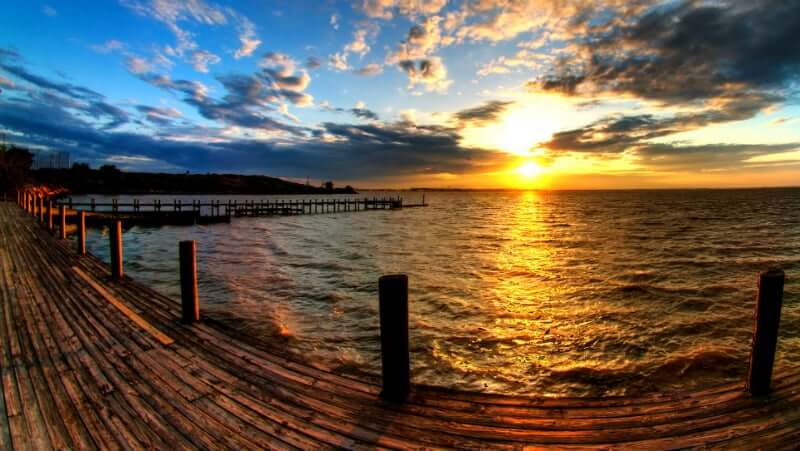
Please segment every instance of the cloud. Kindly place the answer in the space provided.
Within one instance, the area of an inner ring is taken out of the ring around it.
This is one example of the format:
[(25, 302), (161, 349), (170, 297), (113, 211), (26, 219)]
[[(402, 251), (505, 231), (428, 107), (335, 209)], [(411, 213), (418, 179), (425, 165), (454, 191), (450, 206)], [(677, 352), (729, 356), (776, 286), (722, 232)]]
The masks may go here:
[(60, 93), (72, 98), (84, 100), (89, 99), (98, 99), (103, 97), (99, 93), (87, 88), (69, 83), (54, 81), (49, 79), (32, 73), (20, 66), (4, 62), (0, 62), (0, 68), (10, 74), (39, 88), (49, 90)]
[(90, 48), (97, 53), (106, 54), (112, 53), (112, 52), (124, 49), (125, 47), (124, 43), (117, 40), (111, 39), (102, 44), (91, 45)]
[(182, 136), (170, 135), (149, 136), (145, 134), (97, 129), (65, 112), (39, 103), (27, 102), (10, 107), (0, 98), (0, 122), (23, 137), (25, 143), (70, 151), (76, 158), (94, 162), (109, 161), (155, 161), (160, 163), (146, 166), (150, 170), (262, 173), (301, 177), (337, 178), (350, 180), (378, 179), (389, 175), (487, 172), (508, 165), (508, 156), (488, 150), (462, 147), (457, 130), (436, 126), (415, 126), (407, 124), (346, 124), (324, 123), (316, 132), (317, 136), (330, 138), (311, 141), (303, 140), (278, 144), (258, 139), (232, 138), (219, 129), (202, 129), (202, 139), (186, 139)]
[(550, 141), (542, 144), (545, 148), (555, 151), (590, 152), (597, 153), (620, 153), (637, 146), (645, 144), (649, 140), (696, 129), (714, 124), (744, 120), (752, 117), (760, 111), (776, 102), (778, 98), (760, 95), (740, 95), (731, 98), (717, 99), (704, 103), (707, 109), (665, 116), (657, 116), (653, 114), (624, 115), (610, 116), (580, 128), (555, 133)]
[(360, 29), (355, 31), (353, 36), (353, 40), (344, 47), (344, 52), (357, 54), (362, 56), (369, 52), (370, 48), (366, 41), (368, 30), (364, 29)]
[(333, 107), (327, 102), (323, 102), (320, 104), (321, 108), (327, 111), (335, 113), (347, 113), (351, 114), (355, 117), (372, 121), (377, 121), (380, 119), (378, 114), (371, 110), (367, 109), (365, 103), (362, 101), (358, 101), (354, 108), (349, 108), (349, 109), (338, 107)]
[(347, 53), (335, 53), (329, 57), (329, 66), (334, 69), (340, 71), (344, 71), (349, 70), (349, 66), (347, 60)]
[(349, 111), (357, 117), (364, 119), (373, 120), (375, 121), (379, 120), (379, 116), (374, 112), (368, 109), (364, 108), (354, 108)]
[(383, 68), (381, 65), (372, 63), (354, 71), (356, 74), (364, 76), (375, 76), (380, 74), (383, 72)]
[(197, 50), (192, 52), (190, 57), (189, 62), (193, 67), (196, 71), (203, 73), (208, 73), (208, 65), (218, 64), (221, 60), (218, 56), (208, 51), (202, 50)]
[(163, 126), (171, 124), (176, 119), (181, 117), (182, 115), (179, 111), (173, 108), (161, 108), (144, 105), (137, 105), (135, 109), (144, 114), (146, 119), (154, 125)]
[(308, 86), (310, 82), (310, 77), (305, 70), (295, 70), (298, 65), (296, 61), (287, 55), (281, 53), (271, 52), (267, 52), (262, 58), (260, 65), (263, 69), (262, 78), (270, 82), (275, 93), (297, 106), (308, 106), (314, 103), (311, 96), (303, 92)]
[(50, 17), (54, 17), (58, 14), (56, 9), (49, 5), (44, 5), (42, 8), (42, 13)]
[(440, 57), (430, 56), (439, 46), (441, 42), (440, 23), (442, 18), (434, 16), (426, 19), (421, 23), (411, 27), (405, 40), (399, 44), (397, 50), (388, 54), (386, 58), (386, 64), (395, 65), (408, 76), (409, 83), (407, 88), (412, 89), (421, 83), (427, 91), (445, 92), (452, 82), (447, 77), (447, 70)]
[(468, 124), (476, 126), (483, 126), (496, 121), (502, 113), (506, 111), (509, 107), (515, 103), (512, 101), (489, 101), (479, 106), (459, 111), (454, 113), (453, 117), (462, 124)]
[(203, 73), (208, 72), (208, 67), (221, 61), (219, 57), (208, 50), (200, 49), (194, 38), (193, 33), (183, 28), (179, 23), (188, 22), (211, 26), (216, 26), (228, 24), (228, 18), (225, 11), (238, 23), (241, 47), (236, 52), (237, 57), (247, 56), (255, 50), (260, 43), (255, 37), (254, 27), (250, 21), (230, 8), (226, 10), (208, 4), (202, 0), (191, 0), (187, 1), (177, 0), (121, 0), (122, 4), (138, 14), (162, 22), (176, 37), (176, 46), (166, 46), (163, 52), (172, 57), (179, 57), (196, 70)]
[(417, 0), (362, 0), (361, 9), (368, 17), (388, 20), (393, 18), (395, 9), (402, 15), (412, 17), (421, 16), (427, 16), (437, 14), (446, 4), (448, 0), (427, 0), (423, 1)]
[(318, 58), (311, 56), (306, 59), (304, 66), (310, 70), (315, 70), (322, 66), (322, 62)]
[(340, 29), (339, 28), (339, 15), (337, 14), (332, 14), (329, 21), (330, 25), (336, 30)]
[(4, 87), (10, 89), (16, 88), (15, 87), (15, 85), (13, 81), (4, 77), (0, 76), (0, 87)]
[(399, 62), (400, 69), (406, 72), (409, 80), (409, 90), (420, 84), (428, 91), (445, 92), (453, 82), (447, 78), (447, 70), (439, 57), (429, 57), (431, 58), (421, 60), (417, 63), (410, 60), (404, 60)]
[[(639, 163), (647, 167), (661, 171), (690, 171), (703, 172), (740, 169), (748, 166), (749, 160), (761, 156), (791, 152), (800, 149), (800, 142), (770, 145), (734, 144), (720, 144), (694, 145), (663, 143), (655, 143), (643, 145), (637, 148), (635, 154)], [(774, 165), (781, 165), (785, 163), (779, 162)]]
[(133, 74), (142, 74), (151, 71), (151, 66), (148, 61), (142, 58), (134, 56), (128, 56), (125, 61), (125, 65), (128, 71)]
[(228, 12), (231, 16), (235, 17), (238, 23), (239, 39), (241, 46), (234, 52), (234, 58), (238, 59), (251, 56), (260, 45), (262, 42), (257, 36), (255, 24), (246, 17), (236, 12), (229, 8)]
[(759, 0), (745, 3), (724, 1), (699, 3), (692, 1), (675, 2), (653, 8), (632, 20), (614, 21), (603, 27), (589, 28), (581, 46), (550, 74), (531, 83), (530, 88), (562, 92), (569, 95), (599, 91), (623, 94), (670, 103), (682, 103), (712, 98), (729, 96), (742, 91), (778, 91), (797, 81), (800, 65), (800, 48), (786, 44), (796, 41), (796, 31), (800, 25), (800, 3)]

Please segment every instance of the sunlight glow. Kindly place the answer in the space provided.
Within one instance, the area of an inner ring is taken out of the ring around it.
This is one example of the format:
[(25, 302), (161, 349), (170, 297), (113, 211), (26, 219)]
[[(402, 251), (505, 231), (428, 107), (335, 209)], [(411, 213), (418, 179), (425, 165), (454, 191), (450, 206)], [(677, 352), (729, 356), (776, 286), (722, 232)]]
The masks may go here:
[(516, 172), (526, 178), (534, 178), (541, 174), (542, 169), (537, 163), (532, 161), (529, 161), (524, 164), (516, 169)]

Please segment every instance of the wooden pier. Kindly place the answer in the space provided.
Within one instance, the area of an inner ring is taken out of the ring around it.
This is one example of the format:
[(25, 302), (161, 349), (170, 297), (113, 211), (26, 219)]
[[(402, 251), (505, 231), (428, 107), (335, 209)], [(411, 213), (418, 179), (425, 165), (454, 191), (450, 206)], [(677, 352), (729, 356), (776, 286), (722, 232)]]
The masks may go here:
[[(90, 255), (80, 256), (73, 243), (49, 232), (45, 222), (8, 202), (0, 203), (0, 430), (0, 449), (348, 449), (535, 448), (551, 446), (562, 448), (625, 448), (654, 449), (700, 447), (795, 449), (800, 438), (800, 372), (767, 375), (767, 394), (758, 397), (745, 390), (745, 381), (689, 392), (606, 398), (551, 398), (475, 393), (412, 384), (406, 387), (403, 374), (349, 376), (286, 354), (278, 346), (247, 337), (200, 314), (188, 321), (182, 305), (123, 275), (113, 280), (107, 265)], [(381, 282), (381, 305), (398, 307), (380, 323), (402, 320), (404, 309), (394, 304), (407, 302), (407, 281), (393, 277)], [(758, 348), (769, 351), (775, 324), (774, 311), (757, 322)], [(403, 358), (402, 321), (392, 326), (397, 335), (382, 337), (385, 349)], [(762, 290), (764, 304), (769, 304), (778, 289), (770, 275)], [(181, 262), (192, 260), (194, 251), (181, 244)], [(191, 287), (193, 268), (181, 272), (182, 284)], [(392, 397), (380, 396), (388, 380), (393, 384)], [(764, 369), (751, 372), (763, 383)], [(399, 372), (405, 371), (405, 364), (394, 363)], [(761, 357), (750, 364), (765, 365)]]
[[(332, 198), (323, 199), (259, 200), (229, 200), (224, 202), (217, 200), (203, 202), (194, 200), (188, 205), (177, 199), (170, 202), (163, 202), (159, 198), (149, 202), (142, 202), (136, 198), (126, 203), (115, 200), (111, 202), (99, 203), (92, 199), (88, 202), (74, 202), (71, 198), (57, 202), (55, 207), (64, 206), (71, 210), (76, 209), (86, 210), (91, 213), (100, 213), (106, 215), (161, 215), (169, 213), (176, 215), (186, 215), (213, 220), (214, 218), (256, 216), (289, 215), (352, 212), (372, 210), (394, 210), (404, 208), (402, 197), (342, 198)], [(424, 203), (407, 205), (407, 207), (428, 206)], [(202, 215), (206, 211), (209, 215)]]

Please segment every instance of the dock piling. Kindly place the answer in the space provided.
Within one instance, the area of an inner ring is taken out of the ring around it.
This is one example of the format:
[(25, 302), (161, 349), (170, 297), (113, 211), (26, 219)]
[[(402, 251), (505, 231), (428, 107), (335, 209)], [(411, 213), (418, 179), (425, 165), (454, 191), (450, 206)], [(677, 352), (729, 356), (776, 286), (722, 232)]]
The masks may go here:
[(66, 220), (66, 206), (61, 205), (59, 210), (60, 222), (60, 237), (63, 241), (67, 239)]
[(746, 385), (747, 390), (754, 396), (766, 395), (769, 391), (776, 349), (782, 304), (785, 275), (782, 270), (777, 268), (762, 272), (759, 276), (753, 338)]
[(197, 285), (196, 244), (194, 240), (179, 241), (180, 282), (181, 286), (182, 314), (182, 321), (185, 323), (191, 323), (199, 321), (199, 299)]
[(54, 230), (53, 213), (53, 203), (51, 199), (48, 203), (48, 230), (52, 232)]
[(382, 372), (383, 389), (381, 395), (384, 399), (394, 402), (402, 402), (407, 398), (410, 387), (410, 367), (408, 321), (408, 276), (403, 274), (381, 276), (379, 280), (379, 306)]
[(77, 248), (79, 255), (86, 255), (86, 227), (85, 218), (86, 216), (85, 211), (81, 210), (78, 215), (78, 227)]
[(123, 268), (123, 256), (122, 233), (121, 221), (116, 221), (111, 225), (109, 234), (110, 244), (110, 251), (111, 273), (112, 279), (119, 280), (124, 277)]

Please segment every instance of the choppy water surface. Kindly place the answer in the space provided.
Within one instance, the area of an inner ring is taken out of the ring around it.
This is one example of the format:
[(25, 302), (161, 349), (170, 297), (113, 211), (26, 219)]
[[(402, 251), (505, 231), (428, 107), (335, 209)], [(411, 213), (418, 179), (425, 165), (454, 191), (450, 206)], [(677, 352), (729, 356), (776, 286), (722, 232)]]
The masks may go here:
[[(133, 228), (123, 235), (127, 273), (178, 299), (177, 240), (194, 238), (198, 244), (201, 301), (204, 312), (303, 356), (341, 369), (380, 372), (376, 279), (384, 273), (408, 273), (411, 287), (410, 316), (413, 381), (495, 392), (588, 396), (645, 393), (709, 385), (744, 377), (749, 349), (757, 272), (777, 264), (788, 272), (777, 366), (800, 366), (800, 220), (800, 190), (668, 191), (471, 193), (427, 193), (431, 207), (406, 210), (234, 219), (231, 224), (189, 227)], [(91, 252), (107, 259), (107, 239), (94, 230), (88, 239)], [(406, 201), (418, 201), (419, 193), (404, 193)]]

